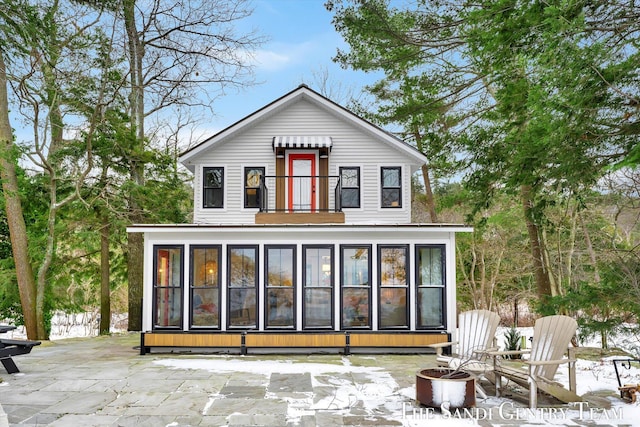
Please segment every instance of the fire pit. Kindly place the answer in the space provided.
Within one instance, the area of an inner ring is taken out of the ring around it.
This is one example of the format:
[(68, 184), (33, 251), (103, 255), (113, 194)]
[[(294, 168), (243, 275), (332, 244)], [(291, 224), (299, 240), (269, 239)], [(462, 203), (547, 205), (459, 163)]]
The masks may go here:
[(440, 409), (445, 401), (449, 408), (466, 408), (475, 406), (476, 402), (475, 393), (475, 376), (468, 372), (444, 368), (430, 368), (419, 371), (416, 375), (416, 400), (423, 405)]

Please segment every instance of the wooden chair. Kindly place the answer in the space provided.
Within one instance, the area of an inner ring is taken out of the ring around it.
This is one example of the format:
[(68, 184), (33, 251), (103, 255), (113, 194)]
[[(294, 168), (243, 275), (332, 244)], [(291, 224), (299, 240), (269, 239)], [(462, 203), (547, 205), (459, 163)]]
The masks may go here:
[[(458, 341), (434, 344), (429, 346), (436, 350), (436, 360), (439, 366), (448, 367), (454, 369), (461, 369), (472, 373), (481, 378), (485, 378), (494, 383), (494, 377), (492, 373), (493, 365), (486, 360), (489, 352), (498, 349), (494, 345), (496, 331), (500, 321), (499, 314), (486, 310), (471, 310), (458, 314)], [(443, 348), (456, 346), (456, 351), (451, 355), (443, 355)], [(477, 391), (481, 397), (486, 398), (484, 391), (478, 384)]]
[[(497, 350), (494, 346), (495, 334), (500, 321), (499, 314), (487, 310), (471, 310), (459, 314), (458, 321), (458, 341), (433, 344), (428, 347), (436, 349), (437, 361), (440, 366), (444, 366), (456, 368), (462, 363), (469, 361), (478, 361), (484, 359), (486, 351), (494, 349)], [(443, 354), (443, 348), (456, 346), (456, 351), (450, 356)]]
[[(555, 315), (539, 318), (535, 323), (531, 350), (490, 352), (494, 358), (494, 371), (496, 383), (496, 396), (500, 396), (503, 387), (501, 379), (505, 378), (529, 389), (529, 407), (535, 409), (537, 405), (537, 390), (543, 391), (565, 403), (583, 401), (575, 392), (576, 388), (575, 361), (571, 356), (573, 352), (569, 352), (569, 359), (562, 356), (567, 353), (569, 344), (577, 329), (577, 321), (567, 316)], [(514, 366), (509, 366), (502, 360), (500, 356), (529, 353), (529, 359), (522, 362), (526, 364), (527, 369), (518, 368)], [(552, 381), (560, 365), (565, 363), (569, 366), (569, 391), (560, 383)]]

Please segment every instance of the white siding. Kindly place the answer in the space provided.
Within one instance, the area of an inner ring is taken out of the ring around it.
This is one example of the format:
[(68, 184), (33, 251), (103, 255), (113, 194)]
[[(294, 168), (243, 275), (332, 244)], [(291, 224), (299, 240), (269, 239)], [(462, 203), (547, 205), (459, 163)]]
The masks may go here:
[[(329, 175), (338, 176), (338, 166), (359, 166), (361, 170), (361, 209), (344, 209), (346, 223), (374, 223), (379, 224), (410, 223), (411, 208), (410, 203), (410, 181), (411, 169), (416, 167), (405, 154), (322, 108), (307, 101), (300, 101), (246, 130), (239, 135), (202, 153), (195, 162), (194, 199), (194, 222), (216, 224), (253, 224), (257, 209), (243, 209), (243, 175), (245, 166), (264, 166), (268, 175), (275, 175), (275, 157), (271, 144), (275, 135), (315, 135), (330, 136), (334, 142), (329, 158)], [(220, 166), (225, 168), (225, 196), (224, 209), (202, 209), (202, 167)], [(402, 166), (402, 208), (380, 209), (380, 166)], [(333, 198), (333, 189), (330, 193)], [(273, 189), (270, 196), (274, 195)]]

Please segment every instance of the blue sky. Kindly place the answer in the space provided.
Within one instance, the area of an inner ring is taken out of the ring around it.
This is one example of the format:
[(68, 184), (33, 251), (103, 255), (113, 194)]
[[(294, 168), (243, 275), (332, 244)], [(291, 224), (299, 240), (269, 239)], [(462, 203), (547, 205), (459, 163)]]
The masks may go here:
[[(185, 136), (183, 150), (200, 142), (240, 120), (304, 83), (321, 93), (316, 75), (327, 72), (330, 89), (335, 93), (328, 96), (343, 106), (347, 101), (336, 96), (351, 92), (355, 95), (361, 93), (361, 87), (376, 80), (374, 75), (352, 70), (343, 70), (331, 60), (339, 47), (347, 48), (346, 44), (331, 23), (333, 15), (324, 8), (325, 0), (252, 0), (254, 12), (250, 17), (235, 23), (238, 34), (253, 30), (267, 41), (255, 52), (254, 72), (256, 85), (239, 90), (229, 89), (225, 95), (214, 100), (212, 117), (207, 111), (206, 121), (195, 128), (190, 136)], [(33, 132), (25, 128), (19, 117), (12, 116), (12, 123), (19, 142), (33, 140)]]
[[(358, 71), (344, 70), (331, 61), (338, 48), (347, 46), (331, 24), (332, 14), (325, 9), (324, 4), (325, 0), (253, 0), (254, 14), (242, 24), (254, 29), (269, 40), (256, 51), (255, 77), (257, 85), (243, 90), (238, 93), (230, 90), (227, 95), (216, 100), (214, 104), (216, 115), (208, 125), (218, 130), (225, 128), (295, 88), (303, 82), (317, 91), (318, 78), (313, 75), (328, 72), (330, 86), (339, 93), (344, 93), (348, 90), (358, 93), (363, 85), (373, 82), (375, 76)], [(343, 99), (333, 99), (339, 103), (344, 104)]]

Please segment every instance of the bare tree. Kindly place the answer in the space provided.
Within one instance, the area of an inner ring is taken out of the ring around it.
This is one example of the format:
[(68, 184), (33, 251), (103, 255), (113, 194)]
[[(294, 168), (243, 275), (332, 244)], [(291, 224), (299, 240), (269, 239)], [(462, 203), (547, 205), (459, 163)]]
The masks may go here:
[[(253, 32), (245, 35), (236, 34), (234, 24), (250, 15), (251, 11), (246, 0), (215, 0), (204, 2), (182, 2), (162, 0), (154, 0), (143, 4), (135, 0), (122, 0), (119, 10), (124, 25), (129, 66), (129, 112), (131, 120), (131, 131), (135, 136), (130, 159), (130, 180), (139, 188), (145, 185), (145, 157), (140, 154), (145, 152), (146, 123), (148, 119), (161, 114), (164, 110), (184, 106), (205, 108), (211, 110), (215, 99), (231, 87), (241, 87), (252, 83), (250, 61), (251, 51), (262, 41)], [(129, 325), (128, 330), (141, 330), (143, 242), (141, 234), (131, 233), (128, 237)], [(147, 221), (142, 200), (133, 191), (129, 199), (129, 218), (134, 223), (143, 223)]]

